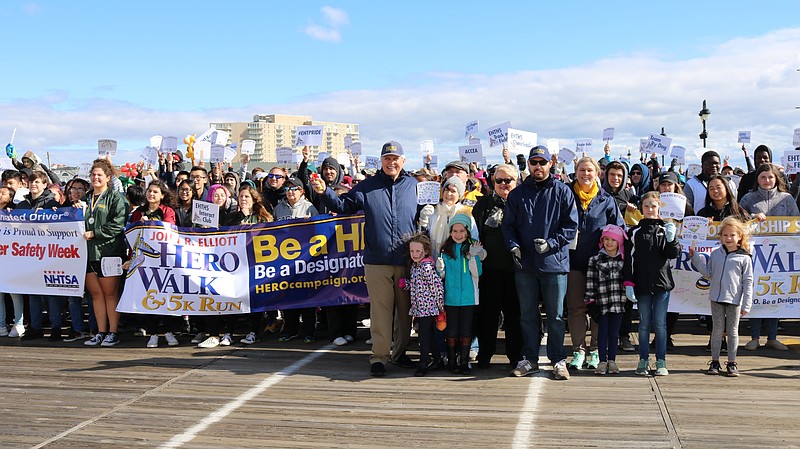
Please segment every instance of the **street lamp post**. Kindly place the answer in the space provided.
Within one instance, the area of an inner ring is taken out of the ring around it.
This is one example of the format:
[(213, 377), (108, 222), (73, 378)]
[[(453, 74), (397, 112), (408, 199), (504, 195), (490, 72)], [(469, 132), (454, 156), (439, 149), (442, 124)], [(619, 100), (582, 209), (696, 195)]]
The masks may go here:
[(700, 139), (702, 139), (703, 143), (703, 148), (706, 148), (706, 140), (708, 136), (706, 128), (706, 122), (711, 112), (706, 105), (706, 100), (703, 100), (702, 108), (700, 112), (699, 111), (699, 116), (702, 122), (702, 126), (703, 126), (701, 134), (699, 134)]

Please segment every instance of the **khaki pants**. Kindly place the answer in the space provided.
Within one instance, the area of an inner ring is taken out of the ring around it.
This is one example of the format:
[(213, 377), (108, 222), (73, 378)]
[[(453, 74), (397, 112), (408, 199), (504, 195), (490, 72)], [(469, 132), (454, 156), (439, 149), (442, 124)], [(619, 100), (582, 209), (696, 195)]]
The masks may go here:
[[(584, 298), (586, 290), (586, 273), (573, 270), (568, 273), (566, 300), (567, 306), (567, 317), (573, 352), (586, 352), (585, 344), (587, 327), (587, 318)], [(591, 330), (590, 349), (597, 349), (597, 323), (591, 320)]]
[(408, 268), (403, 266), (365, 264), (365, 278), (370, 300), (370, 330), (372, 342), (372, 354), (370, 358), (370, 363), (380, 362), (385, 364), (389, 361), (390, 357), (394, 360), (405, 354), (406, 347), (409, 343), (412, 319), (409, 315), (410, 303), (409, 293), (399, 288), (397, 282), (399, 278), (408, 276)]

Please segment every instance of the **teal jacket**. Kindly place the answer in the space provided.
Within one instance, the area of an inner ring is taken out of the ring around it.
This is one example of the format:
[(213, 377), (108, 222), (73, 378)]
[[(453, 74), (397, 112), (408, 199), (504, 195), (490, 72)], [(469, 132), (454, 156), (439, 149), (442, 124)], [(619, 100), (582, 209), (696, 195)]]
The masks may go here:
[(458, 243), (454, 246), (455, 260), (442, 252), (441, 256), (444, 268), (442, 275), (444, 279), (445, 303), (446, 306), (473, 306), (478, 304), (478, 278), (482, 272), (482, 263), (480, 257), (474, 257), (469, 255), (465, 258), (461, 253), (462, 243)]
[(123, 195), (109, 187), (100, 197), (95, 206), (92, 200), (92, 192), (88, 193), (83, 200), (87, 205), (84, 216), (86, 231), (94, 231), (94, 237), (87, 241), (87, 247), (88, 257), (90, 262), (100, 261), (103, 257), (126, 257), (126, 247), (124, 235), (126, 220), (128, 214), (128, 205)]

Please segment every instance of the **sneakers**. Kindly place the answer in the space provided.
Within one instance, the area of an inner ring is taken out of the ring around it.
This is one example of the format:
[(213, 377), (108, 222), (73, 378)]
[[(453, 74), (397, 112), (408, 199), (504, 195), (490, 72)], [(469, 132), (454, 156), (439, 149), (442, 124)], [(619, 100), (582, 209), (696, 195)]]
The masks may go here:
[(354, 342), (355, 338), (351, 335), (344, 335), (344, 339), (349, 343), (350, 343)]
[(279, 339), (280, 342), (288, 342), (297, 338), (298, 338), (299, 335), (295, 334), (293, 335), (282, 335)]
[(566, 360), (561, 360), (554, 365), (553, 372), (554, 378), (557, 380), (567, 380), (571, 377), (567, 368)]
[(595, 369), (595, 370), (599, 368), (600, 360), (598, 351), (591, 351), (590, 354), (587, 364), (587, 369)]
[(371, 364), (370, 371), (371, 376), (376, 377), (381, 377), (385, 376), (386, 373), (386, 369), (384, 364), (380, 362), (375, 362)]
[(585, 354), (580, 351), (574, 351), (572, 360), (568, 367), (573, 369), (578, 370), (582, 369), (585, 361)]
[(640, 359), (634, 374), (642, 376), (646, 376), (650, 373), (648, 371), (649, 367), (648, 366), (649, 364), (647, 359)]
[(206, 340), (208, 336), (209, 335), (203, 332), (200, 332), (196, 334), (195, 335), (191, 341), (191, 343), (196, 344), (198, 344)]
[(20, 324), (17, 324), (12, 326), (8, 334), (8, 337), (12, 338), (16, 338), (21, 337), (25, 334), (25, 329), (24, 325)]
[(89, 336), (90, 335), (85, 332), (72, 332), (62, 341), (67, 342), (72, 342), (88, 338)]
[(426, 363), (420, 363), (417, 367), (417, 368), (414, 374), (417, 377), (421, 377), (425, 376), (428, 372), (428, 367)]
[(751, 339), (744, 347), (745, 350), (753, 351), (757, 349), (760, 345), (758, 339)]
[(103, 341), (105, 337), (105, 333), (97, 333), (90, 339), (84, 342), (84, 345), (91, 346), (100, 346)]
[(619, 349), (625, 352), (634, 352), (635, 348), (631, 342), (629, 338), (621, 338), (620, 341), (619, 345)]
[(765, 347), (781, 351), (787, 351), (790, 349), (784, 344), (777, 339), (775, 340), (767, 340)]
[(338, 337), (332, 341), (337, 346), (343, 346), (349, 343), (348, 342), (344, 337)]
[(9, 335), (9, 331), (8, 327), (4, 326), (0, 326), (0, 337), (4, 337)]
[(303, 341), (307, 344), (315, 343), (317, 340), (315, 337), (311, 336), (305, 336)]
[(253, 344), (259, 341), (259, 340), (255, 332), (249, 332), (244, 338), (239, 341), (244, 344), (249, 345)]
[(614, 360), (610, 360), (609, 362), (608, 360), (608, 373), (611, 374), (619, 374), (620, 372), (619, 368)]
[(32, 328), (23, 334), (21, 334), (21, 339), (24, 340), (33, 340), (41, 338), (45, 337), (44, 336), (44, 332), (40, 329), (34, 329)]
[(706, 372), (706, 374), (711, 375), (719, 375), (721, 367), (719, 361), (715, 360), (713, 360), (708, 363), (709, 367)]
[(606, 362), (600, 362), (595, 370), (595, 374), (598, 375), (604, 375), (607, 373), (608, 367), (608, 363)]
[(738, 377), (739, 373), (738, 368), (736, 362), (732, 362), (730, 361), (726, 363), (726, 373), (727, 377)]
[(511, 375), (518, 377), (523, 377), (535, 373), (539, 372), (538, 363), (534, 362), (533, 363), (525, 358), (524, 358), (518, 362), (516, 367), (511, 371)]
[(158, 335), (151, 335), (146, 345), (147, 348), (156, 348), (158, 347), (159, 339)]
[(395, 359), (391, 359), (391, 363), (406, 369), (414, 368), (417, 365), (405, 354), (403, 354)]
[(168, 346), (175, 346), (179, 345), (179, 342), (172, 332), (165, 332), (164, 336), (167, 342)]
[(61, 330), (62, 329), (59, 328), (55, 329), (51, 329), (50, 334), (48, 338), (49, 341), (55, 342), (62, 341), (63, 339), (61, 334)]
[(221, 339), (220, 338), (219, 345), (222, 346), (230, 346), (232, 343), (232, 337), (230, 333), (225, 333)]
[(118, 345), (120, 342), (116, 332), (111, 332), (107, 334), (106, 335), (101, 344), (101, 346), (106, 347), (110, 347)]
[(372, 345), (372, 339), (370, 338), (368, 339), (364, 342), (368, 345)]
[(656, 376), (667, 376), (669, 373), (666, 366), (666, 361), (664, 360), (657, 360), (656, 363), (656, 370), (654, 374)]
[(197, 347), (202, 348), (212, 348), (216, 347), (220, 345), (220, 341), (218, 337), (214, 336), (210, 336), (197, 345)]

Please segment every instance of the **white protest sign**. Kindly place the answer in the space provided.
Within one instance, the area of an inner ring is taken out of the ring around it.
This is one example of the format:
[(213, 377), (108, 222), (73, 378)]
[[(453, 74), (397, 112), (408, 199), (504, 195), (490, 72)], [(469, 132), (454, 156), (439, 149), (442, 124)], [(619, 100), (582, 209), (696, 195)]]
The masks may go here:
[(582, 157), (590, 154), (592, 150), (592, 139), (576, 139), (576, 154)]
[(215, 144), (225, 146), (229, 138), (229, 134), (227, 132), (218, 130), (214, 130), (211, 134), (211, 141), (212, 145)]
[(683, 218), (681, 237), (685, 239), (699, 241), (707, 240), (709, 228), (709, 220), (707, 217), (693, 216), (688, 216)]
[(144, 148), (140, 155), (140, 159), (144, 160), (146, 164), (155, 166), (158, 162), (158, 148), (149, 146)]
[(317, 161), (319, 165), (323, 165), (322, 164), (326, 158), (330, 157), (330, 154), (328, 152), (319, 152)]
[(603, 136), (602, 140), (605, 141), (612, 141), (614, 137), (614, 128), (607, 128), (603, 130)]
[(215, 204), (197, 200), (192, 200), (192, 223), (200, 226), (213, 227), (219, 227), (219, 206)]
[(380, 165), (379, 158), (374, 156), (366, 156), (365, 161), (365, 169), (378, 169)]
[(351, 162), (350, 160), (350, 156), (348, 153), (344, 152), (336, 155), (336, 158), (339, 163), (342, 167), (350, 167)]
[(791, 174), (800, 173), (800, 151), (794, 150), (789, 150), (785, 152), (782, 160), (786, 175), (787, 174)]
[(492, 147), (505, 144), (508, 140), (508, 130), (512, 124), (509, 122), (505, 122), (498, 125), (488, 128), (486, 132), (489, 138), (489, 146)]
[(356, 156), (361, 156), (362, 152), (362, 146), (360, 142), (353, 142), (349, 148), (350, 152), (351, 155), (355, 157)]
[(793, 136), (793, 146), (796, 148), (800, 147), (800, 128), (796, 128), (798, 129), (794, 129)]
[(236, 155), (236, 150), (233, 148), (229, 147), (225, 146), (227, 147), (224, 147), (224, 162), (229, 162), (233, 160)]
[(546, 147), (547, 147), (550, 154), (558, 154), (560, 150), (559, 147), (559, 143), (558, 139), (547, 139), (546, 142)]
[(751, 140), (751, 132), (749, 131), (739, 131), (738, 134), (738, 143), (747, 143), (749, 144)]
[(685, 196), (677, 193), (672, 193), (666, 192), (659, 195), (661, 206), (659, 212), (661, 218), (664, 219), (682, 220), (685, 214), (686, 198)]
[(702, 166), (699, 164), (689, 164), (687, 167), (685, 174), (687, 180), (691, 178), (696, 176), (702, 172)]
[(220, 163), (224, 162), (225, 156), (225, 146), (217, 144), (212, 144), (210, 147), (210, 163)]
[(461, 161), (470, 163), (471, 162), (480, 163), (483, 158), (482, 145), (468, 145), (466, 146), (459, 146), (459, 158)]
[(150, 140), (150, 146), (154, 147), (160, 150), (163, 137), (160, 135), (155, 135), (150, 137), (149, 142)]
[(353, 143), (352, 138), (352, 136), (348, 135), (344, 137), (344, 145), (346, 149), (350, 150)]
[(115, 156), (117, 149), (117, 141), (110, 139), (98, 139), (98, 153), (100, 156), (104, 156), (108, 155)]
[(735, 185), (738, 190), (739, 186), (741, 180), (741, 176), (731, 174), (727, 176), (730, 181)]
[(210, 128), (204, 132), (199, 136), (196, 138), (195, 143), (206, 141), (211, 142), (212, 140), (212, 133), (216, 132), (216, 128)]
[(195, 159), (199, 161), (203, 161), (210, 156), (211, 150), (211, 146), (212, 146), (211, 142), (207, 140), (201, 141), (196, 141), (194, 145), (194, 151)]
[(160, 147), (162, 153), (173, 153), (177, 151), (178, 145), (178, 137), (173, 136), (162, 137), (162, 141)]
[(122, 263), (122, 257), (101, 257), (101, 272), (103, 276), (107, 277), (120, 276), (123, 274)]
[[(299, 153), (293, 153), (292, 161), (294, 162), (295, 167), (299, 167), (299, 166), (303, 159), (302, 155)], [(292, 165), (290, 164), (289, 164), (287, 165)]]
[(296, 129), (296, 137), (295, 146), (301, 147), (304, 146), (318, 146), (322, 145), (322, 141), (324, 126), (298, 126)]
[(481, 144), (481, 142), (480, 138), (472, 137), (470, 137), (469, 140), (468, 144), (471, 145), (477, 145)]
[(466, 124), (465, 131), (465, 137), (476, 136), (478, 133), (478, 127), (479, 123), (477, 119)]
[(417, 183), (417, 202), (419, 205), (432, 204), (438, 204), (440, 193), (440, 183), (433, 181), (426, 181)]
[(243, 140), (241, 143), (241, 154), (251, 155), (254, 154), (255, 150), (256, 143), (254, 140), (246, 139), (248, 140)]
[(278, 165), (288, 166), (293, 163), (293, 149), (290, 147), (280, 147), (276, 149), (276, 157)]
[(419, 143), (420, 153), (424, 156), (435, 153), (434, 152), (434, 144), (432, 140), (424, 140)]
[(90, 171), (91, 169), (92, 163), (88, 162), (84, 162), (79, 165), (78, 177), (82, 179), (88, 179), (90, 175)]
[(677, 163), (682, 166), (685, 162), (685, 157), (686, 151), (685, 147), (676, 145), (671, 148), (670, 157), (677, 159)]
[(647, 139), (640, 139), (639, 152), (640, 153), (644, 153), (647, 151), (647, 147), (649, 140)]
[(658, 134), (651, 134), (648, 140), (648, 145), (646, 149), (646, 152), (659, 154), (667, 156), (672, 140), (672, 138)]
[(566, 164), (572, 163), (576, 157), (576, 153), (571, 148), (564, 147), (559, 150), (558, 154), (558, 158), (559, 162)]
[(438, 155), (431, 155), (431, 160), (429, 165), (430, 165), (432, 171), (434, 172), (438, 172)]
[(531, 149), (537, 145), (538, 139), (537, 133), (508, 128), (508, 141), (507, 148), (513, 153), (519, 152), (528, 153)]

